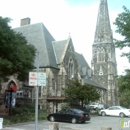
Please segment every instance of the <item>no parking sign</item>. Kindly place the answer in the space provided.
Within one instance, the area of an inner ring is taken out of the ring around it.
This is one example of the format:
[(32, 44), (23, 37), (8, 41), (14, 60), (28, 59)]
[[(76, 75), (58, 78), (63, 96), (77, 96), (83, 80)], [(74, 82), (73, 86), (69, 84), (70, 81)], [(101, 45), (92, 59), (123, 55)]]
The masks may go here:
[(46, 73), (40, 72), (39, 73), (35, 72), (29, 72), (29, 86), (37, 86), (38, 83), (38, 86), (46, 86)]

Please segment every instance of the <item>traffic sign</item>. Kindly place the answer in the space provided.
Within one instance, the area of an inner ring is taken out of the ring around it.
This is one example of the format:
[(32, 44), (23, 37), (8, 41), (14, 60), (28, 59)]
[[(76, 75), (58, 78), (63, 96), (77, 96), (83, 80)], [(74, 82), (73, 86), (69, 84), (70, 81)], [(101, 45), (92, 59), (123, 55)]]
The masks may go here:
[(40, 72), (39, 73), (35, 72), (29, 72), (29, 86), (37, 86), (38, 83), (38, 86), (46, 86), (46, 73)]
[(38, 74), (38, 85), (41, 86), (46, 86), (46, 73), (40, 72)]
[(36, 86), (37, 84), (37, 72), (29, 72), (29, 86)]

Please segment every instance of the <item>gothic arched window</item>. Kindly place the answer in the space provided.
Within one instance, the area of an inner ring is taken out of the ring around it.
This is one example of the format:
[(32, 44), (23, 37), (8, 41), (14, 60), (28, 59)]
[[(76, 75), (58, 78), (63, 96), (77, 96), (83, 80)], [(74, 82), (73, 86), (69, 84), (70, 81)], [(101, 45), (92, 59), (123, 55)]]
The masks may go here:
[(68, 65), (69, 68), (68, 69), (69, 73), (68, 71), (69, 78), (73, 78), (74, 74), (74, 64), (72, 59), (70, 59)]
[(100, 62), (104, 62), (105, 60), (105, 51), (103, 47), (98, 47), (97, 50), (97, 61)]

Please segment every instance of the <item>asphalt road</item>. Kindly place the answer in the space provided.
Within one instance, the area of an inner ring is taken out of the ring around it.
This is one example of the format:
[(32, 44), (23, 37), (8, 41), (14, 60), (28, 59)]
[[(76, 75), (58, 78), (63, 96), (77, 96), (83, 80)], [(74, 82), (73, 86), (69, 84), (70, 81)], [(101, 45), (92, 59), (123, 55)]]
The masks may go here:
[[(124, 119), (125, 122), (128, 122), (130, 119), (129, 117), (124, 118), (116, 117), (104, 116), (106, 117), (98, 116), (94, 116), (93, 118), (92, 116), (90, 121), (83, 124), (80, 123), (76, 124), (61, 122), (59, 122), (59, 130), (101, 130), (102, 127), (111, 127), (112, 129), (113, 130), (121, 130), (120, 127), (121, 120)], [(28, 122), (30, 123), (25, 123), (17, 124), (10, 126), (3, 126), (3, 129), (1, 130), (35, 130), (35, 122)], [(49, 130), (49, 126), (50, 122), (45, 120), (43, 121), (39, 121), (38, 124), (38, 130)], [(123, 128), (122, 130), (130, 130), (130, 129), (129, 125), (127, 128)]]

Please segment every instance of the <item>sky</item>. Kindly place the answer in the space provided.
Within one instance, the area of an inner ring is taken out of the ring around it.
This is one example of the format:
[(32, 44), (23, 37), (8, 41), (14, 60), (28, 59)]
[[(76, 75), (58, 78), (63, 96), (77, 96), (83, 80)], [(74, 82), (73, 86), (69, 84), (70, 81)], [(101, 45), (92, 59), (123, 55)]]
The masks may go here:
[[(77, 52), (83, 55), (90, 67), (91, 67), (92, 51), (92, 45), (94, 40), (94, 36), (96, 27), (97, 17), (100, 0), (0, 0), (0, 16), (4, 17), (8, 17), (12, 19), (10, 25), (13, 29), (20, 26), (20, 20), (24, 18), (29, 17), (31, 20), (31, 24), (42, 22), (57, 41), (67, 39), (71, 34), (71, 36), (76, 53)], [(118, 15), (118, 14), (123, 12), (123, 5), (130, 9), (130, 7), (129, 0), (107, 0), (108, 4), (109, 14), (111, 26), (111, 28), (113, 31), (113, 37), (117, 39), (122, 39), (122, 38), (119, 34), (115, 33), (116, 27), (113, 23)], [(121, 53), (124, 51), (128, 51), (128, 49), (126, 49), (122, 51), (118, 49), (116, 49), (116, 55), (117, 65), (118, 75), (120, 75), (124, 74), (124, 69), (130, 68), (130, 62), (129, 64), (127, 58), (123, 57), (125, 58), (120, 57)]]

